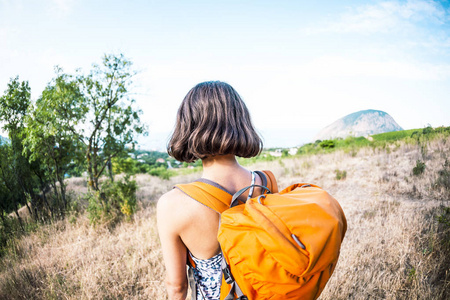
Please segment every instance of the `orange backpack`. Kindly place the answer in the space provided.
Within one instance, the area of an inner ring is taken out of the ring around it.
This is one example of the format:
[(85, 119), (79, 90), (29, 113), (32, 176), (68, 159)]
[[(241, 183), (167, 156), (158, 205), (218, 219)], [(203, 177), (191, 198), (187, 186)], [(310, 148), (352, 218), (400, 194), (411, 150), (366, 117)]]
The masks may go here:
[(269, 171), (258, 172), (263, 179), (264, 188), (268, 193), (247, 200), (245, 204), (235, 205), (238, 197), (250, 187), (244, 188), (233, 196), (216, 186), (200, 181), (176, 186), (189, 196), (221, 214), (221, 221), (218, 234), (218, 239), (223, 253), (222, 272), (221, 300), (242, 299), (317, 299), (333, 272), (338, 260), (340, 248), (347, 226), (345, 215), (341, 207), (333, 197), (316, 185), (301, 183), (292, 185), (278, 193), (277, 185), (273, 174)]

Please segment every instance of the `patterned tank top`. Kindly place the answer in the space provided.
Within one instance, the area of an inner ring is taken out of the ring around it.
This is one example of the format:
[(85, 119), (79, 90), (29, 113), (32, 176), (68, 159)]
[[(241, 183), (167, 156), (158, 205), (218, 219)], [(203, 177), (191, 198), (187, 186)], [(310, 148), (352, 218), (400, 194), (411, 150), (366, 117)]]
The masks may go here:
[(203, 260), (195, 258), (191, 253), (190, 255), (197, 266), (193, 269), (195, 279), (197, 283), (197, 292), (196, 290), (198, 300), (218, 300), (220, 296), (221, 279), (222, 275), (221, 267), (222, 253), (219, 253), (211, 258)]
[[(222, 274), (221, 264), (222, 258), (222, 252), (216, 255), (211, 258), (203, 260), (195, 258), (189, 251), (189, 254), (197, 266), (193, 270), (195, 280), (197, 284), (197, 300), (220, 300), (220, 293)], [(199, 179), (198, 181), (206, 182), (215, 186), (223, 190), (232, 195), (234, 195), (220, 185), (212, 181), (205, 179)], [(251, 181), (251, 185), (255, 184), (256, 173), (252, 171), (251, 174), (252, 178)], [(253, 193), (253, 185), (249, 192), (247, 200), (251, 198)]]

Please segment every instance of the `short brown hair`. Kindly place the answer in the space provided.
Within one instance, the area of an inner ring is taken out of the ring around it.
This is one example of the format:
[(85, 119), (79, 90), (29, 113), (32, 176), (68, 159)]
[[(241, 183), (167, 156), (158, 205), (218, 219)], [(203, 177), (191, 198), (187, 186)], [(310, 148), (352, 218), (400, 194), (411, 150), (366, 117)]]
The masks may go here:
[(210, 81), (198, 84), (187, 93), (178, 110), (176, 125), (167, 147), (168, 153), (178, 161), (191, 162), (211, 156), (233, 154), (237, 156), (246, 158), (256, 156), (261, 152), (263, 145), (261, 139), (253, 127), (248, 109), (237, 92), (229, 84), (218, 81)]

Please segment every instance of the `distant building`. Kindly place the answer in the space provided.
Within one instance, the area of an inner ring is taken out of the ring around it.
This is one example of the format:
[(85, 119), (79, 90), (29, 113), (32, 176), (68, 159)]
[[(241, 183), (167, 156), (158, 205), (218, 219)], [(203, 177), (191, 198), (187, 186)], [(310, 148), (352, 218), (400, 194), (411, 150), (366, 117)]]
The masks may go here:
[(159, 158), (155, 161), (158, 163), (165, 163), (165, 160), (163, 158)]
[(298, 150), (298, 148), (297, 147), (293, 147), (288, 150), (286, 149), (277, 149), (274, 151), (269, 152), (269, 155), (273, 157), (282, 157), (283, 155), (283, 150), (284, 152), (289, 151), (287, 152), (289, 155), (293, 155), (297, 154)]
[(292, 147), (294, 148), (290, 148), (288, 153), (291, 155), (293, 155), (297, 154), (298, 150), (298, 148), (296, 147)]
[(269, 156), (270, 155), (274, 157), (281, 157), (282, 155), (282, 149), (276, 149), (275, 151), (269, 152)]

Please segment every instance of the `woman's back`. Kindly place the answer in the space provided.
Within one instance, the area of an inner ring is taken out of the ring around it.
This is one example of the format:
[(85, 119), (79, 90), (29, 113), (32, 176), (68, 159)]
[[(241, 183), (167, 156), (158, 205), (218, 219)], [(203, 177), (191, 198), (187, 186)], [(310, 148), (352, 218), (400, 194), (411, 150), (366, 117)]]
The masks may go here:
[[(158, 206), (165, 206), (166, 216), (160, 214), (158, 222), (163, 218), (167, 218), (168, 226), (172, 226), (178, 229), (179, 236), (190, 252), (195, 257), (199, 259), (208, 259), (219, 253), (220, 249), (217, 237), (220, 215), (216, 212), (191, 198), (178, 189), (174, 189), (163, 196), (160, 200)], [(233, 156), (222, 156), (210, 160), (209, 162), (205, 162), (205, 171), (202, 178), (212, 183), (217, 184), (231, 194), (251, 184), (252, 177), (251, 172), (238, 165)], [(261, 184), (262, 182), (258, 175), (255, 179), (255, 184)], [(252, 195), (260, 195), (259, 189), (255, 189)], [(246, 198), (249, 192), (248, 191), (242, 195), (242, 199)]]

